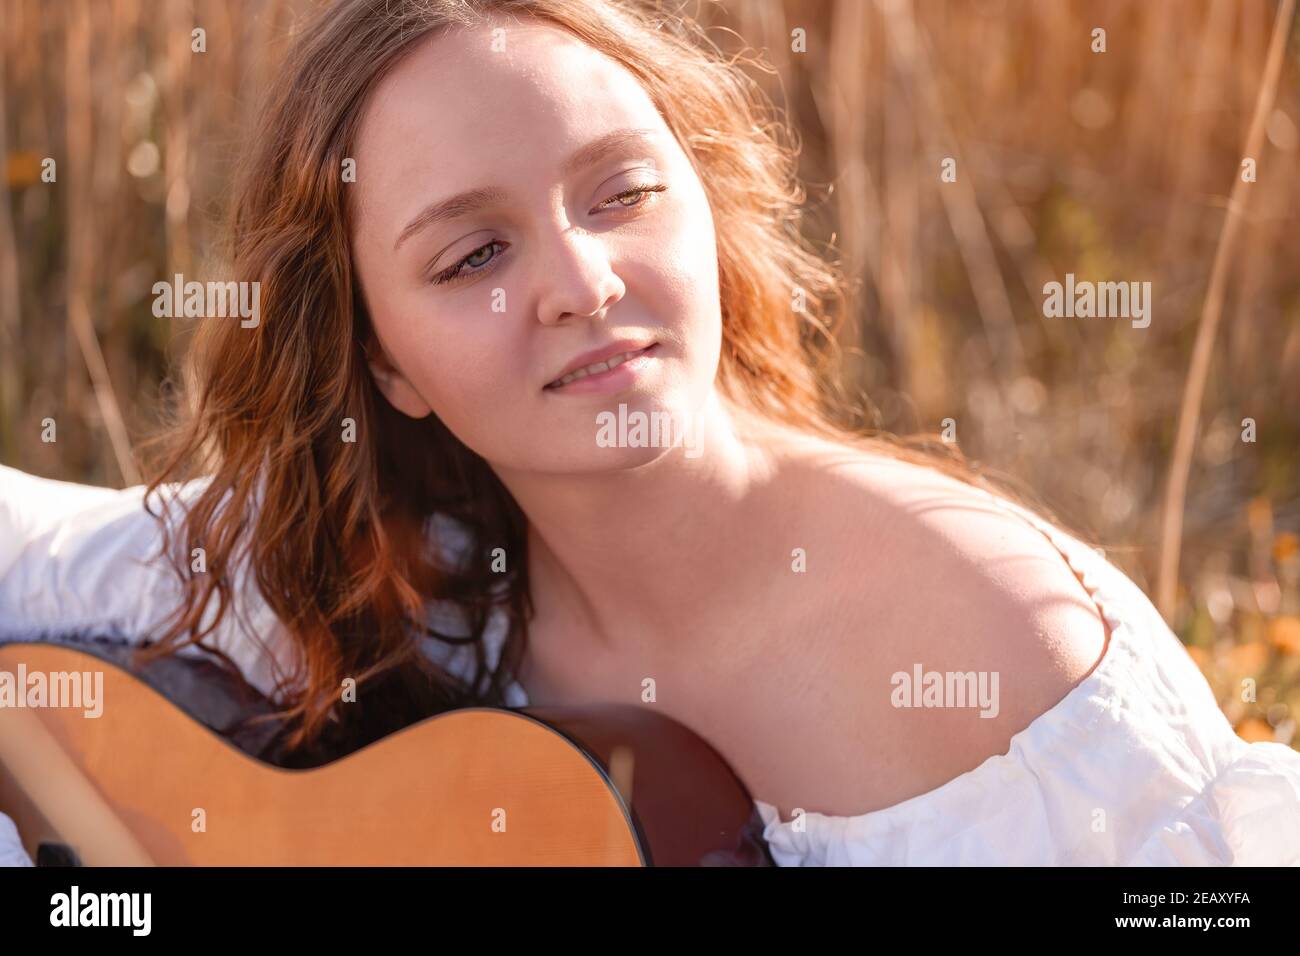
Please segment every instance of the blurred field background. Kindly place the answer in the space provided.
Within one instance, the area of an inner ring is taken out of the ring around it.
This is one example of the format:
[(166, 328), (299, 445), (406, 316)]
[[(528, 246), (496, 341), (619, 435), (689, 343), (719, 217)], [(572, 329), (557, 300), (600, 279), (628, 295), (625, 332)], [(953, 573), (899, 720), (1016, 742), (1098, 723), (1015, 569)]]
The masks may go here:
[[(1165, 496), (1194, 345), (1261, 86), (1279, 0), (691, 0), (720, 48), (765, 61), (750, 71), (782, 107), (801, 141), (810, 238), (830, 243), (859, 284), (842, 335), (853, 380), (873, 401), (871, 424), (896, 432), (937, 432), (949, 417), (965, 454), (1019, 479), (1071, 526), (1088, 535), (1155, 600)], [(0, 206), (0, 462), (48, 477), (119, 486), (139, 480), (133, 449), (155, 424), (184, 323), (153, 317), (151, 285), (178, 272), (202, 278), (245, 122), (306, 0), (0, 0), (0, 144), (7, 198)], [(1292, 18), (1279, 77), (1261, 125), (1257, 182), (1245, 186), (1189, 469), (1176, 591), (1166, 613), (1242, 737), (1300, 746), (1300, 165), (1300, 30)], [(1042, 287), (1069, 272), (1091, 281), (1151, 281), (1155, 298), (1150, 328), (1134, 330), (1127, 319), (1044, 319)], [(944, 157), (957, 159), (958, 182), (939, 182)], [(43, 158), (57, 159), (57, 183), (40, 181)], [(194, 27), (206, 29), (206, 53), (190, 52)], [(44, 418), (57, 420), (58, 442), (40, 440)], [(791, 51), (791, 30), (806, 30), (807, 52)], [(1257, 681), (1257, 702), (1242, 701), (1243, 679)], [(1256, 421), (1257, 442), (1242, 441), (1242, 419)], [(1106, 53), (1091, 52), (1096, 27), (1106, 29)]]

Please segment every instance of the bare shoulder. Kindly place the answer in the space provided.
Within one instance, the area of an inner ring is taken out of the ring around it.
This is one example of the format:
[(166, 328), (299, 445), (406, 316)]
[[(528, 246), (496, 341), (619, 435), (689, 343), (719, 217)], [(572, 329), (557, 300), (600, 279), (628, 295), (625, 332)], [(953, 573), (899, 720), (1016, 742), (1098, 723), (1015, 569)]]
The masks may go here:
[(845, 775), (827, 790), (844, 806), (879, 808), (928, 791), (1008, 750), (1011, 738), (1063, 699), (1099, 662), (1106, 646), (1106, 627), (1083, 584), (1050, 540), (1034, 526), (965, 483), (922, 465), (850, 453), (809, 472), (819, 516), (808, 524), (818, 542), (809, 550), (809, 571), (818, 553), (825, 557), (826, 594), (833, 595), (833, 622), (820, 632), (836, 636), (824, 650), (837, 675), (836, 716), (875, 762), (845, 763)]

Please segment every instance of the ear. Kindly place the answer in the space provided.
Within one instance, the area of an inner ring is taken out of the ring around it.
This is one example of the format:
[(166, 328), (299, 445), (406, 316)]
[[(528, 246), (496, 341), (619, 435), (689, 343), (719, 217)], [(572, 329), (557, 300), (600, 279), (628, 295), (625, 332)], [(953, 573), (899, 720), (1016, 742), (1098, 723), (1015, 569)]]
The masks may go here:
[(412, 418), (419, 419), (426, 417), (432, 413), (432, 409), (405, 376), (392, 361), (378, 339), (372, 336), (366, 350), (367, 364), (378, 388), (387, 400), (395, 409)]

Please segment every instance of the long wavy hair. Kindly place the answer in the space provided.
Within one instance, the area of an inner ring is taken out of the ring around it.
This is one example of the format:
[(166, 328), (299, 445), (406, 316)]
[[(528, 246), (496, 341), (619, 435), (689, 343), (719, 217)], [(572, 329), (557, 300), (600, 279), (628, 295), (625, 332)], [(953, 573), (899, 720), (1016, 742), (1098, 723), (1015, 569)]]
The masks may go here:
[[(291, 752), (309, 752), (345, 724), (358, 744), (441, 709), (478, 704), (504, 706), (504, 690), (523, 658), (530, 614), (526, 517), (488, 465), (432, 415), (416, 422), (391, 408), (373, 383), (365, 358), (371, 325), (354, 278), (343, 160), (350, 156), (369, 93), (409, 49), (434, 32), (496, 16), (531, 18), (562, 28), (623, 65), (642, 83), (699, 174), (715, 217), (723, 342), (717, 386), (732, 401), (790, 427), (938, 467), (967, 481), (985, 482), (950, 446), (923, 437), (914, 444), (846, 424), (859, 412), (843, 396), (834, 328), (843, 317), (846, 284), (836, 264), (799, 235), (805, 192), (797, 177), (797, 138), (737, 59), (723, 56), (691, 18), (647, 3), (563, 0), (342, 0), (322, 8), (297, 34), (257, 119), (230, 201), (227, 257), (233, 278), (261, 283), (261, 322), (251, 330), (233, 322), (200, 322), (186, 358), (182, 407), (161, 437), (148, 491), (151, 497), (166, 483), (202, 476), (205, 481), (177, 523), (163, 522), (166, 547), (185, 586), (183, 603), (146, 658), (202, 641), (231, 609), (236, 569), (243, 562), (299, 653), (296, 671), (279, 675), (275, 695)], [(478, 665), (466, 684), (419, 652), (420, 636), (473, 645)], [(448, 600), (464, 612), (469, 635), (442, 634), (428, 625), (428, 602)], [(445, 562), (437, 514), (460, 523), (470, 544), (463, 561)], [(509, 631), (499, 660), (492, 668), (481, 637), (494, 607), (505, 613)], [(510, 575), (494, 574), (487, 556), (497, 546), (513, 557)], [(340, 709), (340, 685), (349, 676), (368, 691)], [(189, 555), (201, 546), (207, 559), (205, 574), (191, 571)], [(356, 442), (339, 440), (347, 418), (354, 419)]]

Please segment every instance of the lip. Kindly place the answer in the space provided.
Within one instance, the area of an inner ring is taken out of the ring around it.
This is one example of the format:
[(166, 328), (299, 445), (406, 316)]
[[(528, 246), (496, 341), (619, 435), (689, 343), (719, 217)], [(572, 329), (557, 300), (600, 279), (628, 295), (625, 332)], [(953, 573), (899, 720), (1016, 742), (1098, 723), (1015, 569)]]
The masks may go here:
[[(562, 396), (619, 393), (633, 386), (647, 368), (655, 362), (658, 351), (658, 343), (653, 343), (643, 349), (640, 354), (607, 371), (588, 375), (562, 386), (544, 388), (545, 393)], [(623, 351), (634, 351), (629, 348)]]
[[(620, 339), (606, 346), (577, 355), (557, 374), (550, 379), (544, 389), (553, 391), (570, 386), (552, 388), (552, 383), (577, 370), (623, 353), (653, 348), (657, 343), (653, 340)], [(610, 372), (605, 372), (587, 378), (598, 378)]]

